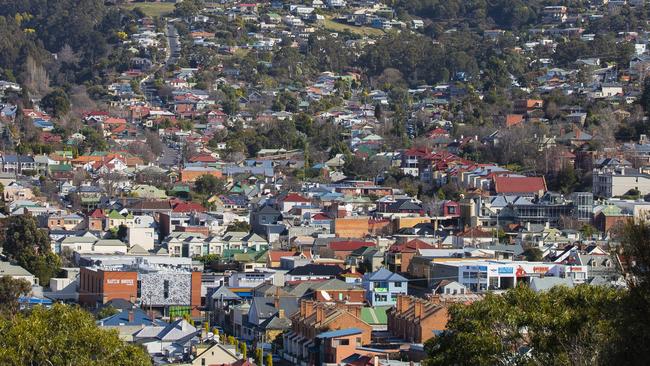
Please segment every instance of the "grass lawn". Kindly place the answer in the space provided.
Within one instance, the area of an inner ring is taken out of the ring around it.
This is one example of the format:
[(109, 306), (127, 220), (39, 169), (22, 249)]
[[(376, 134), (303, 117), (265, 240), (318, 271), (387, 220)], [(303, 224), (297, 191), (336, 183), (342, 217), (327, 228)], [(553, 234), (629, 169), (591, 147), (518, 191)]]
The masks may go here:
[(330, 31), (339, 32), (348, 31), (351, 33), (356, 34), (360, 36), (380, 36), (385, 33), (382, 30), (370, 27), (361, 26), (363, 27), (349, 25), (340, 23), (333, 20), (329, 18), (325, 18), (323, 22), (324, 27)]
[(158, 16), (162, 16), (166, 15), (170, 13), (174, 10), (174, 3), (160, 2), (138, 2), (136, 3), (131, 3), (123, 5), (124, 8), (129, 9), (133, 9), (137, 7), (141, 8), (146, 15), (151, 17)]

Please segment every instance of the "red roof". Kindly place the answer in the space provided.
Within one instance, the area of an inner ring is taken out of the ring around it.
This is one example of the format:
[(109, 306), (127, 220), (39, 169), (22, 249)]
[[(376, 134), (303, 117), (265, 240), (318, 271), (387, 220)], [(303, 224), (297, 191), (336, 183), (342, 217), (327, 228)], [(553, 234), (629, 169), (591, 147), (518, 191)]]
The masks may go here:
[(506, 126), (509, 127), (520, 123), (524, 120), (524, 116), (520, 114), (508, 114), (506, 117)]
[(208, 211), (201, 205), (197, 203), (189, 202), (181, 202), (177, 204), (176, 204), (173, 209), (172, 211), (177, 213), (194, 212), (204, 212)]
[(419, 239), (414, 239), (408, 242), (400, 244), (393, 244), (389, 249), (390, 252), (397, 253), (406, 253), (415, 252), (419, 249), (435, 249), (436, 247), (430, 244)]
[(522, 177), (502, 176), (494, 177), (494, 189), (496, 193), (509, 193), (513, 194), (530, 193), (536, 194), (541, 192), (545, 192), (547, 189), (544, 177)]
[(102, 209), (96, 209), (91, 213), (90, 217), (93, 218), (105, 218), (105, 215)]
[(403, 155), (408, 156), (418, 156), (420, 157), (428, 155), (430, 152), (428, 149), (424, 148), (410, 148), (412, 149), (405, 150), (403, 154)]
[(326, 215), (322, 213), (317, 213), (310, 218), (313, 220), (331, 220), (331, 218)]
[(282, 202), (303, 202), (307, 203), (311, 202), (310, 200), (299, 195), (294, 193), (288, 193), (282, 200)]
[(289, 257), (293, 256), (297, 253), (293, 251), (272, 250), (269, 250), (269, 255), (271, 262), (279, 262), (281, 257)]
[(352, 251), (358, 249), (362, 247), (374, 247), (376, 244), (372, 242), (358, 241), (348, 240), (350, 241), (345, 241), (333, 242), (329, 243), (329, 249), (336, 251)]
[(218, 161), (217, 159), (212, 156), (208, 154), (200, 154), (190, 158), (190, 162), (204, 162), (213, 163)]

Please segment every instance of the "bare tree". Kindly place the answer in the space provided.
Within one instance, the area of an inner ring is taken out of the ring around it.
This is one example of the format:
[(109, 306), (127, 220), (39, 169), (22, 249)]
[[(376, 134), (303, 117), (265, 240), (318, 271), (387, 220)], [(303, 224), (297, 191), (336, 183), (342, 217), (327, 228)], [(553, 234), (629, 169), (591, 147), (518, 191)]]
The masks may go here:
[(34, 93), (36, 97), (41, 97), (47, 94), (50, 90), (49, 78), (45, 69), (42, 65), (38, 63), (30, 56), (28, 56), (26, 62), (26, 76), (25, 78), (26, 82), (25, 84), (30, 91)]

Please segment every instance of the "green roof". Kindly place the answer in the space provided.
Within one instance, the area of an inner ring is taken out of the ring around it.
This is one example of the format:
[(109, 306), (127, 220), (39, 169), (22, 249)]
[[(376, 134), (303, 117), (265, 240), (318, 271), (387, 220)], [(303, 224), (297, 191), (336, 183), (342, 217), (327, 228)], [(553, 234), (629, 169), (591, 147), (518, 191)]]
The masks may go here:
[(50, 172), (67, 172), (72, 171), (73, 167), (71, 165), (67, 164), (60, 164), (58, 165), (49, 165), (49, 168)]
[(365, 322), (372, 325), (375, 324), (387, 324), (387, 316), (386, 311), (392, 306), (377, 306), (375, 307), (363, 307), (361, 310), (361, 319)]
[(601, 211), (603, 215), (608, 216), (621, 216), (622, 214), (622, 209), (615, 205), (608, 205)]
[(175, 185), (171, 190), (172, 193), (184, 192), (188, 193), (190, 192), (190, 188), (189, 185), (185, 185), (179, 184), (180, 185)]
[(116, 210), (112, 210), (107, 216), (107, 218), (112, 219), (128, 219), (133, 218), (133, 216), (130, 212), (127, 216), (124, 216), (121, 214)]

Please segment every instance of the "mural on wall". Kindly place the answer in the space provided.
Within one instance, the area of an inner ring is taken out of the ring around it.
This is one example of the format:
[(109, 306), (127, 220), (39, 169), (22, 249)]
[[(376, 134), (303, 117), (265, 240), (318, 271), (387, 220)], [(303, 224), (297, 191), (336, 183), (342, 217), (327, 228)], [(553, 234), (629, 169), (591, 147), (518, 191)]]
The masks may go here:
[(154, 272), (152, 273), (140, 274), (141, 288), (141, 298), (144, 304), (155, 306), (178, 305), (190, 305), (191, 299), (191, 273), (173, 272)]

